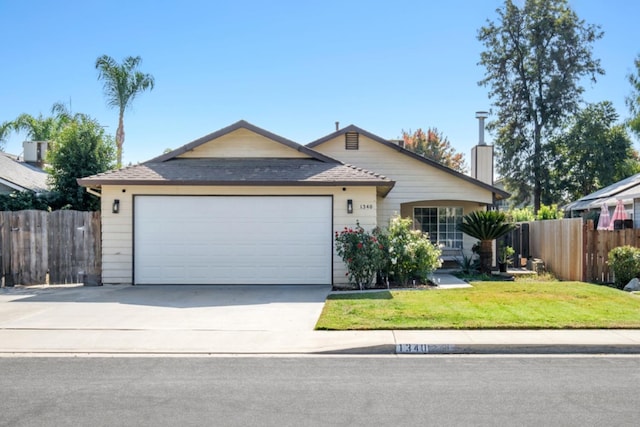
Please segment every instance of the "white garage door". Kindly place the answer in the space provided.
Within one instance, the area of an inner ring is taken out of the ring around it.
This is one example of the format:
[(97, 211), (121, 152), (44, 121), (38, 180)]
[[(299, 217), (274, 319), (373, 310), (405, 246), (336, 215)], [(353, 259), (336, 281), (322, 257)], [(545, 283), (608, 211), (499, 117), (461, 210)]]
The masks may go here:
[(332, 272), (332, 198), (325, 196), (136, 196), (134, 206), (134, 280), (136, 284), (330, 284)]

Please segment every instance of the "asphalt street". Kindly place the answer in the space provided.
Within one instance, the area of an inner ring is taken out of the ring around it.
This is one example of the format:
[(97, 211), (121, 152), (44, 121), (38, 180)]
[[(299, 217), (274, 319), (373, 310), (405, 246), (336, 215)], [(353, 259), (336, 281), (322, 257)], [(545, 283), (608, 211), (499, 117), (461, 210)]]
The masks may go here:
[(635, 398), (640, 390), (640, 356), (588, 357), (387, 356), (383, 357), (302, 357), (296, 358), (232, 357), (169, 358), (159, 357), (104, 358), (88, 357), (46, 358), (0, 358), (0, 386), (3, 396), (0, 400), (0, 426), (103, 426), (126, 425), (173, 426), (218, 425), (222, 426), (411, 425), (561, 425), (566, 426), (637, 425), (640, 412)]

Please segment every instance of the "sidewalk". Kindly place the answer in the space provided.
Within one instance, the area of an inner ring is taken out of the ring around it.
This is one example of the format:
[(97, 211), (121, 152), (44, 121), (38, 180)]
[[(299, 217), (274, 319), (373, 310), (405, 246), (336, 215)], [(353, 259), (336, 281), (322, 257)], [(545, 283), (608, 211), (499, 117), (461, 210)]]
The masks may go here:
[[(590, 354), (640, 354), (640, 330), (478, 330), (314, 331), (313, 327), (320, 313), (329, 290), (325, 288), (251, 287), (136, 287), (115, 285), (102, 287), (70, 287), (59, 290), (44, 288), (3, 289), (0, 293), (0, 356), (85, 354), (106, 355), (207, 355), (264, 354), (268, 355), (369, 354), (563, 354), (567, 353)], [(441, 290), (469, 285), (449, 274), (438, 274), (434, 277)]]

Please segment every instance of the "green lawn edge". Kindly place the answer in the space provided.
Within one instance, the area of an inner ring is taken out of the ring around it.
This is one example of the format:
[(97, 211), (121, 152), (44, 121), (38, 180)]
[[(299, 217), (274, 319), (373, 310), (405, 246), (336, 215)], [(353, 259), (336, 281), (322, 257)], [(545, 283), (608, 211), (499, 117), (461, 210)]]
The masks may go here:
[(335, 293), (328, 296), (315, 329), (320, 330), (432, 330), (455, 329), (633, 329), (640, 328), (640, 295), (621, 291), (610, 287), (581, 282), (540, 281), (512, 282), (472, 282), (472, 288), (441, 290), (397, 290), (351, 293)]

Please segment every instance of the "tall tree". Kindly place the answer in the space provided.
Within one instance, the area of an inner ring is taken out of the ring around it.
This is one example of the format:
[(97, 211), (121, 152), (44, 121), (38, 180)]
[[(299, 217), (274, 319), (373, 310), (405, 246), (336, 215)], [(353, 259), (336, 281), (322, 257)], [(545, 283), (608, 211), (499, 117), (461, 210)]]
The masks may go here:
[[(58, 102), (53, 104), (51, 110), (52, 116), (45, 117), (41, 113), (36, 117), (26, 113), (21, 114), (14, 120), (8, 123), (9, 128), (16, 132), (25, 132), (27, 140), (36, 141), (49, 141), (55, 137), (62, 129), (67, 124), (73, 120), (74, 118), (64, 104)], [(80, 115), (76, 115), (78, 118)]]
[(544, 203), (562, 203), (577, 199), (618, 181), (640, 171), (640, 164), (637, 153), (632, 147), (632, 142), (624, 126), (617, 123), (619, 117), (610, 101), (588, 105), (568, 121), (565, 131), (550, 140), (551, 167), (550, 178), (547, 182), (549, 195), (555, 195), (554, 199)]
[(632, 93), (627, 97), (626, 102), (632, 115), (629, 125), (633, 132), (640, 138), (640, 55), (639, 55), (634, 61), (635, 69), (635, 73), (632, 73), (627, 76), (629, 82), (632, 86)]
[(0, 125), (0, 151), (2, 151), (4, 147), (4, 145), (10, 133), (11, 129), (11, 123), (9, 122), (5, 122), (1, 124)]
[(110, 170), (114, 166), (115, 156), (115, 150), (113, 139), (105, 133), (104, 128), (96, 121), (84, 115), (65, 126), (53, 141), (51, 150), (49, 150), (47, 160), (52, 190), (58, 193), (61, 199), (60, 203), (72, 209), (83, 210), (99, 210), (99, 200), (77, 184), (77, 179)]
[(145, 74), (137, 70), (142, 60), (140, 56), (133, 57), (131, 56), (125, 58), (121, 64), (117, 63), (114, 59), (107, 55), (103, 55), (96, 60), (95, 67), (98, 71), (98, 80), (104, 80), (103, 88), (109, 107), (118, 108), (119, 114), (118, 125), (116, 133), (117, 163), (119, 169), (122, 165), (122, 151), (125, 138), (124, 125), (124, 112), (131, 104), (138, 94), (146, 90), (152, 90), (154, 87), (154, 77), (150, 74)]
[(466, 172), (467, 168), (463, 153), (457, 153), (450, 143), (448, 139), (442, 132), (438, 132), (437, 128), (428, 128), (426, 133), (420, 128), (413, 133), (402, 130), (402, 134), (405, 148), (423, 156), (427, 157), (453, 169), (462, 173)]
[(503, 8), (497, 10), (498, 18), (497, 22), (488, 21), (487, 25), (479, 30), (478, 38), (486, 48), (481, 54), (479, 65), (485, 66), (485, 77), (478, 84), (489, 87), (489, 95), (497, 112), (497, 119), (489, 124), (488, 128), (497, 132), (495, 141), (498, 157), (498, 173), (504, 177), (508, 187), (517, 188), (527, 187), (532, 191), (535, 212), (540, 208), (544, 182), (549, 176), (546, 147), (549, 139), (565, 118), (577, 110), (584, 88), (580, 85), (583, 78), (588, 77), (595, 82), (596, 75), (605, 73), (600, 66), (600, 61), (592, 57), (592, 44), (603, 35), (598, 26), (585, 24), (569, 6), (567, 0), (525, 0), (523, 8), (516, 7), (512, 0), (506, 0)]

